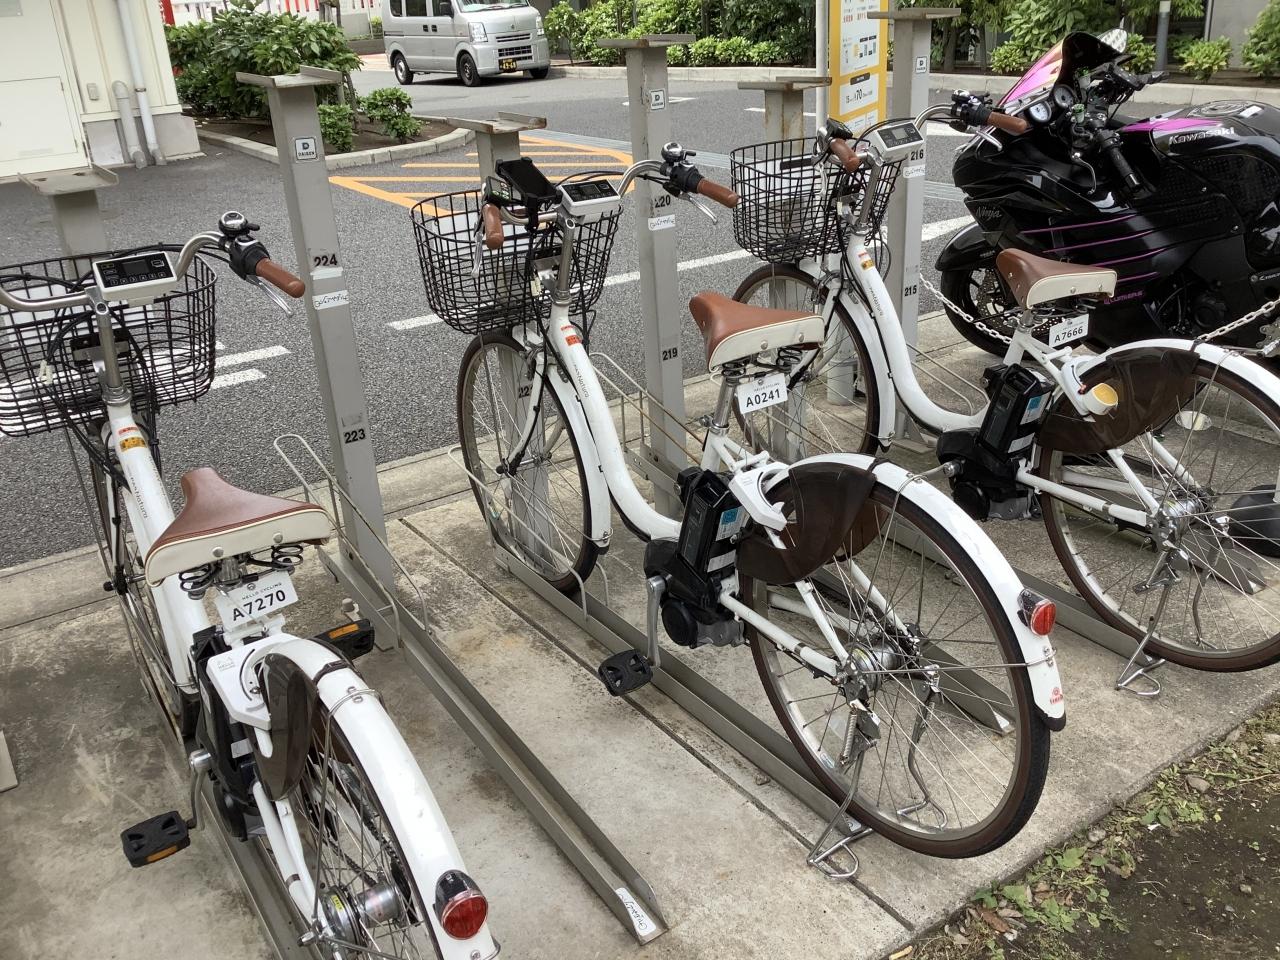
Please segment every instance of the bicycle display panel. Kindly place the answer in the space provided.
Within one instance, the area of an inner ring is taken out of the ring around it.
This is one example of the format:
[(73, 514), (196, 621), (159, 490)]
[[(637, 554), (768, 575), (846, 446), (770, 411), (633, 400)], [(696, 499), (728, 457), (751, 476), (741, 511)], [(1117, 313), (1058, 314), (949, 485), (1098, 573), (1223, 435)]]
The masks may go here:
[(590, 219), (616, 209), (620, 201), (620, 197), (612, 183), (606, 180), (588, 180), (565, 183), (559, 187), (566, 211), (573, 217)]
[(155, 298), (171, 290), (176, 282), (176, 274), (167, 254), (162, 251), (149, 251), (141, 253), (94, 261), (93, 269), (96, 284), (107, 299), (133, 302)]
[(879, 161), (885, 163), (901, 159), (907, 156), (911, 150), (924, 144), (924, 138), (912, 121), (905, 121), (886, 125), (875, 129), (866, 134), (867, 142)]

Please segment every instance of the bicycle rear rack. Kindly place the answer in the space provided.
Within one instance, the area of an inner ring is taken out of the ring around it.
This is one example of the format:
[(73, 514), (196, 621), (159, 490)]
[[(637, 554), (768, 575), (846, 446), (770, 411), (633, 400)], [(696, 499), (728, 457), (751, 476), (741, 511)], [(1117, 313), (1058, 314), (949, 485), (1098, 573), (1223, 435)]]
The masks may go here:
[[(423, 595), (411, 574), (347, 494), (308, 442), (294, 433), (277, 437), (274, 447), (301, 485), (307, 500), (329, 508), (338, 533), (339, 551), (318, 551), (326, 565), (337, 578), (368, 601), (371, 586), (386, 603), (377, 610), (385, 622), (389, 615), (399, 648), (419, 676), (524, 805), (615, 916), (642, 945), (666, 932), (668, 925), (650, 885), (610, 839), (467, 678), (433, 632)], [(343, 528), (344, 505), (379, 545), (405, 586), (387, 590), (372, 576), (370, 559), (360, 555), (350, 531)], [(283, 448), (290, 443), (298, 448), (323, 479), (315, 484)], [(327, 505), (321, 490), (328, 489)], [(408, 606), (411, 597), (417, 610)]]

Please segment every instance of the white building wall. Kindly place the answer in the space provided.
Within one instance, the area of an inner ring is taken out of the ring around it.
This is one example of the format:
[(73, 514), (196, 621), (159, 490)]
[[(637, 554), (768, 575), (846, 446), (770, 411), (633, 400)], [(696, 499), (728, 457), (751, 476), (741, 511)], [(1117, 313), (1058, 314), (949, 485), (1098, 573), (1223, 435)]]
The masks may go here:
[[(129, 162), (119, 108), (113, 93), (113, 82), (122, 81), (129, 90), (128, 122), (133, 123), (145, 148), (137, 95), (116, 0), (15, 0), (23, 6), (39, 4), (51, 8), (62, 51), (62, 62), (47, 62), (40, 70), (48, 75), (59, 75), (68, 89), (81, 123), (80, 133), (92, 161), (109, 167)], [(159, 3), (154, 0), (128, 0), (147, 97), (155, 120), (159, 152), (168, 160), (200, 152), (192, 121), (182, 116), (165, 43)], [(21, 172), (0, 166), (0, 176), (30, 172), (37, 159), (28, 157)], [(0, 19), (0, 58), (7, 56), (5, 32)], [(8, 134), (23, 138), (23, 129)], [(35, 131), (28, 130), (25, 135), (34, 137)]]

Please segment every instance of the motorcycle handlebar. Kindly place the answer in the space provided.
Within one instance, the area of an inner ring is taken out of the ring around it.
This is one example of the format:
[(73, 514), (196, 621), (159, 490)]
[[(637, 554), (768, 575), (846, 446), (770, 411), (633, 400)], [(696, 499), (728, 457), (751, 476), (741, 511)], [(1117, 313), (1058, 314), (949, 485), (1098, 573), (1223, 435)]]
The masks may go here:
[(1119, 138), (1114, 135), (1103, 140), (1100, 144), (1100, 148), (1121, 180), (1130, 191), (1137, 190), (1142, 186), (1141, 181), (1123, 153)]

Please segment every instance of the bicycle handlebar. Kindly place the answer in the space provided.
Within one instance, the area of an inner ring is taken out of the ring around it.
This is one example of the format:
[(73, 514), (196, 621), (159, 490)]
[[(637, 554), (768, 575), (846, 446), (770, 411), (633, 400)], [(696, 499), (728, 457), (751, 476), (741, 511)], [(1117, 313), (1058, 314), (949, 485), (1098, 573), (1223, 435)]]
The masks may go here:
[(502, 209), (493, 204), (487, 202), (483, 204), (481, 212), (483, 224), (485, 246), (491, 250), (496, 250), (502, 247), (505, 237), (503, 226)]
[(301, 298), (305, 292), (305, 285), (302, 280), (274, 261), (264, 257), (257, 262), (254, 268), (254, 274), (260, 279), (273, 285), (292, 298)]
[(695, 192), (729, 209), (735, 208), (739, 202), (739, 195), (728, 187), (702, 176), (695, 188)]
[(839, 160), (844, 170), (848, 173), (853, 173), (862, 165), (863, 159), (846, 140), (834, 138), (830, 141), (829, 150)]
[(985, 118), (985, 123), (1011, 134), (1018, 135), (1026, 133), (1030, 128), (1030, 124), (1022, 118), (1008, 115), (996, 110), (991, 110)]

